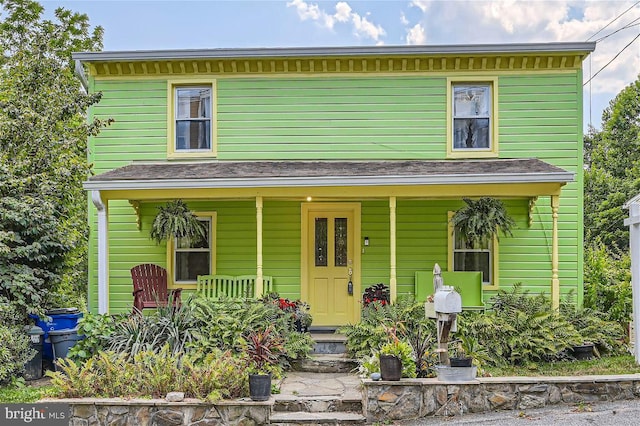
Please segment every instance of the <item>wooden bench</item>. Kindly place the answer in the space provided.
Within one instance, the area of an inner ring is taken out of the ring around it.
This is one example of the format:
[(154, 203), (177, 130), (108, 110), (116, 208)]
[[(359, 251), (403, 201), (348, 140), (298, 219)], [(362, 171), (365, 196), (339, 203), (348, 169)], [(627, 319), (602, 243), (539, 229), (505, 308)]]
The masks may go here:
[[(242, 275), (238, 276), (220, 275), (200, 275), (197, 280), (196, 295), (209, 299), (231, 298), (234, 299), (249, 299), (256, 298), (255, 287), (256, 275)], [(272, 292), (272, 276), (263, 276), (263, 294), (267, 294)]]

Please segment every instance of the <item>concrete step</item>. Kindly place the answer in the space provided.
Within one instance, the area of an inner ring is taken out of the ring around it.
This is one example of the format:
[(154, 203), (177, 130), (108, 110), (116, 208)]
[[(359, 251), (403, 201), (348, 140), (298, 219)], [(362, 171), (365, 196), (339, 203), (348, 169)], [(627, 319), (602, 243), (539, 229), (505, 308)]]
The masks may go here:
[(295, 371), (311, 372), (316, 373), (348, 373), (353, 371), (357, 366), (357, 361), (346, 357), (346, 354), (314, 354), (309, 358), (302, 360), (298, 360), (294, 362), (293, 367)]
[(354, 412), (362, 412), (362, 400), (361, 395), (355, 393), (351, 396), (307, 396), (285, 395), (274, 395), (274, 403), (272, 410), (276, 412), (306, 412), (313, 413)]
[(366, 418), (359, 413), (347, 412), (320, 413), (298, 412), (279, 412), (270, 414), (270, 425), (289, 426), (311, 424), (324, 426), (328, 425), (363, 424), (366, 422)]
[(315, 342), (312, 354), (341, 354), (346, 353), (346, 345), (347, 337), (341, 334), (329, 333), (312, 332), (311, 336)]

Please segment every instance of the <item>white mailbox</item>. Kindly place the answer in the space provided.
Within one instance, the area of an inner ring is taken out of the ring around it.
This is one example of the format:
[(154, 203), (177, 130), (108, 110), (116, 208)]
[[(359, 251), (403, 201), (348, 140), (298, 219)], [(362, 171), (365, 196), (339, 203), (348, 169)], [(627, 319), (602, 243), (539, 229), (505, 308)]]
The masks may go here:
[(458, 313), (462, 312), (462, 305), (461, 298), (460, 294), (455, 291), (452, 286), (442, 286), (434, 295), (434, 308), (437, 313)]

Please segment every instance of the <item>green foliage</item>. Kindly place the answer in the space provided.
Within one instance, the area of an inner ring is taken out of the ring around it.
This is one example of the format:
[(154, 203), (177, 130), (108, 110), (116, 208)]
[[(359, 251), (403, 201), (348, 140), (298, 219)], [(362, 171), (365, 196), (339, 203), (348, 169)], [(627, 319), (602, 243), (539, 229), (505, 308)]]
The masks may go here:
[(71, 52), (99, 50), (101, 46), (102, 28), (90, 30), (87, 16), (70, 12), (61, 8), (55, 11), (55, 20), (43, 20), (43, 6), (32, 0), (0, 0), (0, 166), (1, 198), (0, 213), (0, 299), (16, 304), (22, 316), (27, 311), (42, 312), (47, 306), (51, 292), (84, 293), (86, 288), (87, 204), (82, 184), (91, 169), (87, 161), (87, 138), (98, 133), (107, 122), (86, 119), (86, 109), (100, 100), (101, 93), (88, 94), (83, 91), (74, 71)]
[(522, 291), (521, 284), (516, 284), (511, 291), (500, 290), (491, 302), (491, 310), (483, 314), (470, 312), (466, 312), (458, 316), (458, 327), (460, 335), (477, 340), (476, 351), (484, 349), (489, 365), (525, 365), (536, 362), (553, 359), (572, 346), (583, 343), (580, 335), (566, 318), (559, 313), (551, 309), (550, 301), (543, 295), (530, 296), (527, 291)]
[(190, 355), (179, 352), (175, 353), (166, 345), (158, 351), (140, 351), (131, 359), (125, 353), (102, 352), (82, 363), (67, 359), (60, 361), (60, 372), (46, 372), (55, 387), (55, 396), (71, 398), (86, 397), (162, 397), (172, 391), (184, 391), (186, 397), (212, 401), (248, 396), (247, 374), (238, 374), (246, 365), (246, 360), (233, 356), (230, 352), (212, 351), (201, 361), (196, 362)]
[(402, 377), (409, 378), (415, 378), (417, 374), (415, 359), (411, 345), (405, 341), (397, 340), (393, 340), (393, 341), (383, 344), (378, 353), (378, 355), (392, 355), (400, 359), (402, 366)]
[(576, 309), (574, 305), (563, 301), (560, 307), (562, 313), (573, 326), (580, 335), (585, 343), (589, 342), (595, 344), (598, 353), (621, 354), (626, 352), (626, 346), (623, 342), (627, 334), (619, 322), (607, 320), (607, 315), (589, 308)]
[(31, 360), (35, 354), (34, 350), (30, 348), (30, 341), (28, 335), (21, 326), (16, 323), (15, 308), (5, 304), (0, 304), (0, 384), (9, 383), (16, 375), (21, 375), (24, 370), (25, 363)]
[(436, 333), (435, 322), (425, 317), (424, 304), (407, 298), (399, 298), (394, 305), (384, 305), (379, 302), (374, 302), (363, 308), (361, 321), (355, 324), (342, 327), (338, 330), (347, 337), (347, 349), (350, 356), (359, 360), (363, 363), (370, 359), (371, 355), (377, 353), (383, 345), (389, 342), (389, 330), (394, 328), (397, 338), (410, 344), (414, 355), (414, 364), (417, 369), (417, 376), (422, 377), (432, 375), (435, 358)]
[(585, 247), (584, 275), (585, 275), (584, 307), (594, 311), (605, 313), (606, 319), (616, 321), (623, 325), (627, 325), (632, 313), (632, 293), (630, 267), (631, 263), (630, 256), (614, 248), (607, 249), (601, 241)]
[(78, 323), (78, 334), (84, 338), (76, 342), (74, 346), (70, 348), (68, 356), (76, 360), (85, 360), (108, 348), (110, 339), (116, 327), (116, 323), (121, 323), (127, 319), (124, 315), (113, 316), (106, 314), (105, 315), (85, 313)]
[(512, 235), (511, 229), (515, 226), (515, 222), (508, 214), (504, 205), (500, 200), (489, 197), (485, 197), (475, 200), (467, 198), (463, 198), (466, 205), (457, 210), (450, 220), (461, 237), (472, 245), (480, 245), (487, 244), (494, 235), (498, 238), (498, 233), (501, 232), (505, 235)]
[(603, 129), (599, 132), (592, 129), (585, 139), (585, 196), (584, 216), (585, 220), (585, 235), (588, 246), (600, 240), (606, 247), (617, 247), (625, 251), (629, 246), (628, 228), (624, 225), (623, 220), (628, 214), (621, 206), (640, 191), (640, 151), (637, 144), (640, 139), (640, 77), (615, 96), (603, 114)]
[(311, 351), (313, 346), (313, 341), (308, 333), (298, 333), (292, 330), (292, 313), (279, 309), (277, 305), (266, 301), (224, 299), (215, 301), (201, 298), (197, 298), (192, 301), (194, 323), (192, 332), (193, 340), (188, 346), (189, 350), (204, 354), (213, 349), (228, 350), (238, 353), (243, 351), (245, 341), (244, 337), (253, 331), (264, 330), (265, 324), (271, 324), (274, 332), (284, 343), (284, 357), (279, 358), (281, 362), (285, 364), (290, 360), (306, 357)]
[(188, 345), (192, 342), (193, 320), (190, 305), (183, 304), (177, 308), (169, 306), (159, 308), (154, 312), (148, 315), (143, 315), (139, 313), (133, 314), (119, 321), (115, 322), (113, 330), (108, 339), (109, 343), (109, 349), (116, 352), (125, 354), (130, 358), (143, 351), (158, 352), (166, 345), (173, 354), (181, 353), (187, 350)]
[(166, 240), (176, 238), (185, 239), (193, 244), (203, 240), (206, 236), (206, 231), (205, 226), (188, 208), (185, 202), (179, 199), (168, 202), (164, 205), (158, 207), (158, 212), (152, 224), (150, 235), (158, 244)]
[(7, 403), (28, 403), (37, 401), (48, 396), (52, 390), (51, 386), (31, 386), (26, 383), (24, 378), (19, 377), (13, 379), (9, 384), (3, 387), (0, 387), (0, 403), (6, 404)]

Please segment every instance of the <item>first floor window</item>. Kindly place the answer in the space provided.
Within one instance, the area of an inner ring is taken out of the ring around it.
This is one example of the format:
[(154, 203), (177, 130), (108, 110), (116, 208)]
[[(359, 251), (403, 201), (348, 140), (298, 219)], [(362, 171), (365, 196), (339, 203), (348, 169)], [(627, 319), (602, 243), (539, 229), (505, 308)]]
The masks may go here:
[(492, 281), (492, 251), (493, 243), (491, 242), (479, 245), (466, 240), (460, 237), (458, 233), (454, 230), (453, 265), (453, 271), (477, 271), (482, 272), (482, 278), (483, 284), (491, 285)]
[(211, 150), (212, 128), (212, 87), (175, 87), (175, 98), (176, 102), (175, 111), (175, 151), (207, 151)]
[(198, 275), (207, 275), (211, 274), (212, 268), (212, 217), (201, 217), (198, 219), (205, 223), (206, 233), (205, 238), (199, 241), (195, 241), (181, 238), (174, 239), (174, 282), (193, 282), (197, 280)]

